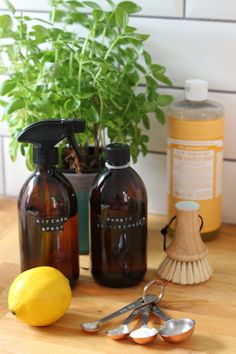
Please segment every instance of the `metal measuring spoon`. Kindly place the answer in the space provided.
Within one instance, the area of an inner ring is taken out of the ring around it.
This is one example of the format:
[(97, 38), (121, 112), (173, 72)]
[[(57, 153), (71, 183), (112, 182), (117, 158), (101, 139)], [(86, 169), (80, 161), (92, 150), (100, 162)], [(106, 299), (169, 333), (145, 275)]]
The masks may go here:
[(195, 321), (191, 319), (187, 318), (185, 318), (177, 320), (171, 318), (164, 313), (158, 306), (154, 305), (152, 305), (151, 309), (152, 313), (160, 318), (165, 321), (165, 324), (161, 326), (158, 330), (159, 335), (165, 340), (170, 343), (178, 343), (187, 340), (192, 334), (194, 330), (195, 325)]
[(123, 321), (119, 327), (112, 329), (108, 330), (105, 332), (107, 336), (108, 336), (112, 339), (121, 339), (125, 337), (129, 334), (130, 334), (131, 330), (128, 325), (131, 322), (143, 311), (143, 307), (142, 307), (135, 310)]
[(137, 329), (131, 332), (130, 335), (130, 336), (133, 340), (135, 342), (139, 344), (146, 344), (150, 343), (154, 341), (158, 333), (157, 329), (153, 327), (151, 328), (147, 326), (148, 321), (149, 319), (149, 315), (151, 310), (151, 306), (153, 305), (146, 305), (142, 310), (142, 319), (141, 326)]
[(135, 301), (116, 311), (103, 318), (93, 322), (89, 322), (80, 324), (80, 327), (85, 331), (91, 333), (96, 332), (101, 329), (102, 324), (131, 310), (139, 308), (148, 304), (151, 304), (157, 301), (158, 299), (159, 298), (155, 295), (149, 294), (149, 295), (139, 298)]

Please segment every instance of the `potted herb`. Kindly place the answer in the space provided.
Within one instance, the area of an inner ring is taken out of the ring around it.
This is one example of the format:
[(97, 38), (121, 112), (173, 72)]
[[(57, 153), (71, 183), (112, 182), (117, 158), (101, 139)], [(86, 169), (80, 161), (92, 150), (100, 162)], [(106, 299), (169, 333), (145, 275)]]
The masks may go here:
[[(107, 12), (101, 8), (98, 1), (52, 0), (51, 20), (34, 19), (17, 13), (9, 1), (5, 0), (11, 13), (0, 15), (0, 73), (8, 73), (8, 78), (1, 83), (0, 91), (1, 99), (0, 104), (6, 108), (2, 119), (8, 123), (10, 134), (10, 156), (15, 161), (18, 150), (25, 156), (28, 168), (33, 169), (31, 146), (26, 144), (19, 145), (16, 138), (23, 129), (31, 123), (50, 118), (83, 118), (86, 122), (86, 132), (78, 135), (77, 139), (84, 161), (79, 161), (72, 150), (66, 146), (60, 145), (60, 164), (62, 168), (66, 166), (79, 173), (84, 173), (98, 170), (102, 163), (102, 151), (106, 138), (113, 142), (124, 142), (130, 145), (132, 158), (135, 163), (139, 154), (147, 155), (148, 138), (143, 128), (148, 130), (150, 126), (149, 113), (153, 112), (158, 120), (163, 124), (165, 119), (162, 108), (171, 102), (172, 96), (162, 95), (158, 92), (160, 82), (171, 86), (170, 80), (165, 75), (165, 67), (152, 62), (151, 55), (143, 48), (143, 43), (150, 36), (136, 32), (136, 28), (129, 26), (129, 15), (140, 11), (140, 7), (130, 1), (124, 1), (116, 4), (111, 0), (106, 0), (110, 8)], [(76, 30), (70, 28), (76, 24)], [(137, 90), (141, 84), (141, 90)]]

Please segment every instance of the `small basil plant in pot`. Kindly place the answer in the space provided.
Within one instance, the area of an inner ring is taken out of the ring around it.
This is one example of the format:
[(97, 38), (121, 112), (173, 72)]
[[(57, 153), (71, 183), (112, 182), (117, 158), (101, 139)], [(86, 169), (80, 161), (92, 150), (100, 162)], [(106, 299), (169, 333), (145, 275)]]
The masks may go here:
[[(165, 117), (162, 107), (168, 105), (172, 100), (171, 95), (163, 95), (158, 92), (160, 83), (170, 86), (171, 82), (165, 74), (165, 67), (152, 61), (152, 57), (144, 48), (143, 42), (148, 39), (148, 35), (138, 33), (135, 27), (129, 25), (129, 16), (141, 10), (138, 5), (130, 1), (116, 3), (111, 0), (106, 0), (108, 11), (101, 8), (98, 1), (52, 0), (50, 19), (46, 21), (16, 12), (12, 4), (5, 0), (9, 13), (0, 15), (0, 74), (7, 74), (7, 78), (1, 82), (0, 91), (1, 98), (0, 103), (5, 109), (2, 119), (8, 123), (10, 135), (9, 149), (12, 160), (16, 159), (18, 149), (26, 158), (27, 167), (32, 170), (32, 146), (25, 144), (18, 145), (17, 137), (28, 125), (41, 120), (64, 118), (84, 119), (86, 123), (86, 131), (76, 137), (83, 158), (81, 162), (69, 145), (60, 145), (60, 167), (76, 173), (71, 173), (69, 178), (78, 192), (80, 220), (86, 220), (86, 225), (80, 225), (80, 246), (82, 254), (88, 252), (88, 224), (87, 219), (88, 191), (95, 175), (87, 175), (92, 172), (96, 174), (103, 164), (102, 152), (105, 141), (129, 143), (132, 158), (135, 163), (139, 154), (147, 155), (148, 136), (144, 133), (150, 128), (150, 118), (149, 113), (153, 113), (160, 123), (164, 123)], [(86, 207), (81, 210), (82, 203)], [(85, 182), (90, 182), (87, 187)]]

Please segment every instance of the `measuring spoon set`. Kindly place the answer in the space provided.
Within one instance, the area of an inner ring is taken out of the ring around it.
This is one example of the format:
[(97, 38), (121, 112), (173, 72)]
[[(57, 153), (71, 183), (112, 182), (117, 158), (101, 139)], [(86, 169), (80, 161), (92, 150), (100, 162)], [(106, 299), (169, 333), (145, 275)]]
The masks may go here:
[[(107, 316), (93, 322), (86, 322), (81, 324), (80, 326), (85, 332), (92, 333), (99, 331), (104, 323), (117, 317), (127, 312), (132, 311), (130, 315), (116, 328), (107, 330), (106, 335), (112, 339), (121, 339), (129, 336), (135, 343), (142, 344), (147, 344), (153, 342), (158, 335), (166, 341), (170, 343), (178, 343), (187, 340), (193, 333), (195, 325), (195, 321), (188, 318), (184, 318), (177, 320), (171, 318), (160, 309), (157, 304), (162, 298), (164, 294), (164, 286), (159, 280), (152, 280), (144, 287), (143, 296), (131, 303), (112, 313)], [(165, 323), (158, 328), (148, 326), (148, 324), (150, 313), (160, 318)], [(160, 291), (159, 295), (147, 294), (147, 289), (153, 284), (160, 286)], [(129, 324), (138, 317), (141, 317), (141, 322), (140, 327), (134, 330), (130, 329)]]

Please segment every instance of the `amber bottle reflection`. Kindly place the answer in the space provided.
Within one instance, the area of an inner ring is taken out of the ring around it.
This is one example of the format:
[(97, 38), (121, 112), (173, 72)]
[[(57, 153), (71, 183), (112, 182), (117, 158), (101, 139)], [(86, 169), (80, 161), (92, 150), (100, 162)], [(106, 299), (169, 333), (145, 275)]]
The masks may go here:
[(78, 213), (76, 196), (70, 182), (58, 171), (54, 167), (44, 166), (37, 166), (37, 170), (26, 182), (21, 190), (18, 201), (19, 223), (21, 266), (22, 271), (29, 269), (33, 267), (45, 265), (54, 267), (58, 269), (69, 279), (71, 286), (75, 284), (79, 276), (78, 251)]
[(96, 180), (90, 194), (90, 214), (91, 236), (91, 267), (93, 278), (100, 284), (110, 287), (125, 287), (137, 284), (143, 279), (147, 266), (146, 252), (147, 244), (147, 197), (145, 187), (141, 179), (138, 175), (128, 164), (130, 159), (128, 146), (123, 144), (110, 144), (105, 148), (106, 168), (102, 174)]

